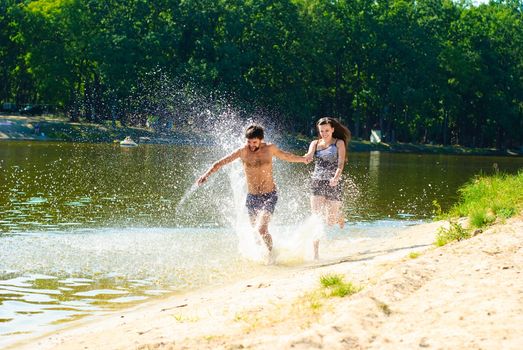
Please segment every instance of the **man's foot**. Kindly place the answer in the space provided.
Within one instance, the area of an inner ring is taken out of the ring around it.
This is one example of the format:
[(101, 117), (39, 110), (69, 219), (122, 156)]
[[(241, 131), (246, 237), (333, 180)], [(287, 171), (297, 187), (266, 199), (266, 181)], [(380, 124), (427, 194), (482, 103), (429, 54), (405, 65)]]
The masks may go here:
[(273, 244), (271, 235), (267, 233), (268, 234), (261, 234), (261, 236), (266, 246), (269, 251), (272, 251)]
[(266, 260), (266, 265), (274, 265), (276, 263), (276, 259), (275, 255), (274, 250), (269, 250), (271, 251), (268, 251), (265, 257), (266, 257), (265, 262)]

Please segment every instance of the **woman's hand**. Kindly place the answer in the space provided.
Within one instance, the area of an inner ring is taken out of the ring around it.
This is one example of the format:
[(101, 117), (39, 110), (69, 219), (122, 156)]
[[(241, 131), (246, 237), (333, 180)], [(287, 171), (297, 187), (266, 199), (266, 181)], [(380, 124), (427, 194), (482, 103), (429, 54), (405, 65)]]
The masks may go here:
[(339, 181), (339, 179), (335, 177), (331, 178), (329, 181), (329, 185), (332, 187), (337, 186), (337, 185)]

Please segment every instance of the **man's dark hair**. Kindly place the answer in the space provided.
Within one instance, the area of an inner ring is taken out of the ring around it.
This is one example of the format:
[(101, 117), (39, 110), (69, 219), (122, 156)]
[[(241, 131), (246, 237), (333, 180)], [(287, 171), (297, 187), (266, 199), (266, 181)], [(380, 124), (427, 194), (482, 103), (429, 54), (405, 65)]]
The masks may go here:
[(248, 139), (258, 139), (263, 140), (264, 138), (264, 128), (258, 125), (254, 124), (248, 127), (245, 132), (245, 137)]

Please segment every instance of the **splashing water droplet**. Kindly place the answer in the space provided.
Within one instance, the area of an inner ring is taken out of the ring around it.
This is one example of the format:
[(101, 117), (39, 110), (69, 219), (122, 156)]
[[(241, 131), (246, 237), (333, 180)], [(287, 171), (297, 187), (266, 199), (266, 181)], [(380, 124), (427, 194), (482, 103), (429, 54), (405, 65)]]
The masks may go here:
[(193, 184), (184, 194), (181, 198), (175, 209), (175, 212), (178, 212), (181, 207), (183, 207), (188, 198), (197, 190), (198, 186), (197, 184)]

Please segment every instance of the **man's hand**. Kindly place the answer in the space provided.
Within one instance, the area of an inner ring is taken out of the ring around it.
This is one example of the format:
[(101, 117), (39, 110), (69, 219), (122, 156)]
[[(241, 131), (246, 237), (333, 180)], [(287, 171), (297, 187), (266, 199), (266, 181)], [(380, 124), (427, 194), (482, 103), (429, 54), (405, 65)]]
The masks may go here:
[(207, 174), (202, 175), (199, 179), (198, 177), (198, 180), (196, 182), (197, 185), (200, 186), (206, 182), (208, 178), (209, 175)]
[(313, 155), (308, 156), (306, 155), (303, 157), (305, 158), (304, 163), (307, 164), (311, 163), (313, 160)]

